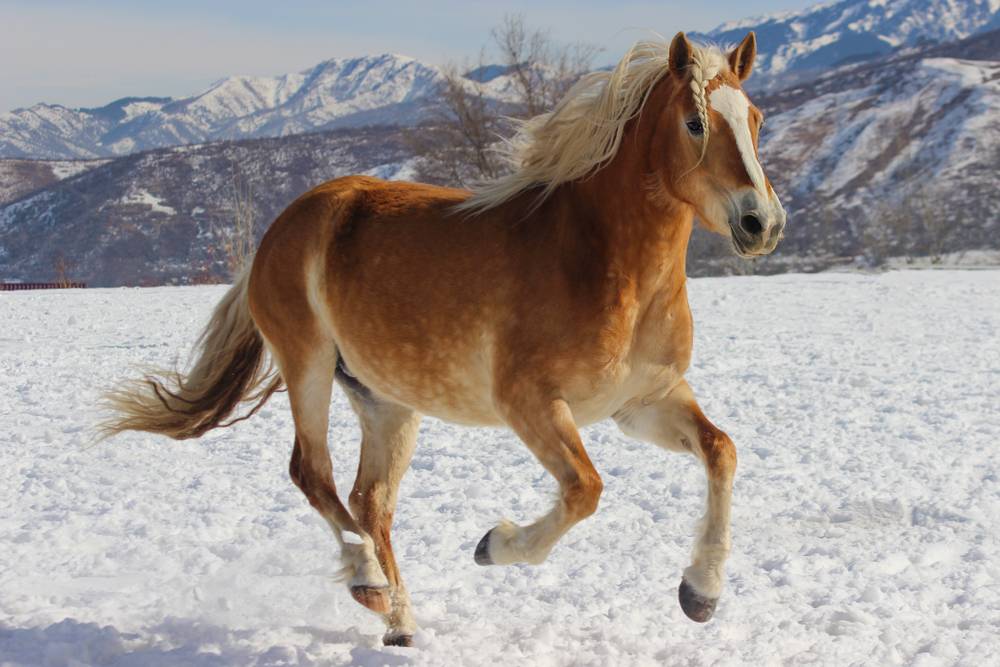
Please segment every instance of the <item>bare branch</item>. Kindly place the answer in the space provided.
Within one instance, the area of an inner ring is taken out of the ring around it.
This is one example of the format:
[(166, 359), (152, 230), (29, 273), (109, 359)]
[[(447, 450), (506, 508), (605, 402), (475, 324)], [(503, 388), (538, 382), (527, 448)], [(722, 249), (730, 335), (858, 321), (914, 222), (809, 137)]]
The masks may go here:
[(213, 225), (213, 234), (219, 239), (230, 275), (234, 279), (250, 266), (255, 252), (259, 218), (254, 200), (251, 186), (241, 174), (238, 167), (234, 165), (232, 178), (231, 195), (232, 217), (228, 225)]
[(408, 141), (418, 158), (417, 177), (430, 182), (464, 186), (503, 175), (508, 168), (495, 151), (496, 144), (513, 132), (509, 119), (527, 118), (549, 111), (589, 68), (599, 49), (587, 44), (555, 45), (546, 31), (528, 29), (521, 15), (508, 15), (491, 33), (504, 76), (509, 78), (515, 92), (512, 100), (501, 102), (488, 96), (484, 82), (469, 77), (468, 72), (485, 70), (488, 62), (485, 52), (480, 54), (478, 66), (461, 68), (451, 65), (444, 68), (444, 78), (436, 93), (430, 120), (408, 134)]

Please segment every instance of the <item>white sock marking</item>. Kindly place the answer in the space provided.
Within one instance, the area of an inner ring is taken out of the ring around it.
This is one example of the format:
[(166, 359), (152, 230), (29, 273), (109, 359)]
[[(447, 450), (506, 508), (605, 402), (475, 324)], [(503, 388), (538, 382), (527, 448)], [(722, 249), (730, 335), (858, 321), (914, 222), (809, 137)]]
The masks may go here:
[(363, 545), (364, 541), (362, 537), (358, 534), (352, 531), (348, 530), (341, 530), (341, 538), (345, 544), (356, 545)]

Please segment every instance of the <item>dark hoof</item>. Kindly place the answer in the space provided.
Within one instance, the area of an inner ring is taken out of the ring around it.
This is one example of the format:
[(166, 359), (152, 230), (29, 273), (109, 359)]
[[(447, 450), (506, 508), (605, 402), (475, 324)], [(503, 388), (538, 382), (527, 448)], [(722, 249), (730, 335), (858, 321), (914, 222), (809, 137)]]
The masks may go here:
[(413, 647), (413, 636), (408, 634), (390, 635), (386, 634), (383, 638), (383, 644), (386, 646)]
[(479, 542), (476, 548), (474, 557), (477, 564), (483, 566), (493, 565), (493, 562), (489, 554), (489, 542), (493, 529), (489, 530)]
[(705, 623), (711, 619), (714, 613), (718, 599), (712, 599), (699, 595), (683, 578), (678, 591), (678, 596), (680, 605), (685, 614), (693, 621), (701, 623)]
[(388, 587), (356, 586), (351, 586), (350, 590), (352, 597), (360, 604), (374, 612), (381, 614), (388, 614), (391, 610), (390, 592)]

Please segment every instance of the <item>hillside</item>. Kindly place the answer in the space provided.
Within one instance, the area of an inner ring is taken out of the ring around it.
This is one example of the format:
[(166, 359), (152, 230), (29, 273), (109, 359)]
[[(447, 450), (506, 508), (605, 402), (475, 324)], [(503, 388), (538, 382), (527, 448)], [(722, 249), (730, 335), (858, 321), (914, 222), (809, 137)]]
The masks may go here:
[(762, 138), (762, 158), (791, 215), (783, 253), (853, 255), (874, 252), (921, 255), (979, 248), (1000, 248), (1000, 200), (996, 197), (997, 175), (1000, 171), (1000, 30), (954, 44), (931, 47), (899, 56), (839, 70), (816, 80), (755, 101), (769, 113)]
[(45, 160), (23, 159), (0, 159), (0, 207), (17, 200), (32, 192), (49, 186), (59, 181), (76, 175), (94, 167), (105, 164), (108, 160)]
[(71, 276), (94, 286), (156, 284), (226, 279), (227, 273), (219, 229), (228, 229), (234, 214), (234, 187), (250, 191), (259, 224), (265, 228), (283, 208), (302, 192), (332, 177), (365, 172), (388, 177), (396, 175), (409, 156), (398, 129), (369, 128), (237, 142), (220, 142), (152, 151), (122, 157), (58, 182), (0, 210), (0, 278), (49, 280), (60, 256), (69, 262)]

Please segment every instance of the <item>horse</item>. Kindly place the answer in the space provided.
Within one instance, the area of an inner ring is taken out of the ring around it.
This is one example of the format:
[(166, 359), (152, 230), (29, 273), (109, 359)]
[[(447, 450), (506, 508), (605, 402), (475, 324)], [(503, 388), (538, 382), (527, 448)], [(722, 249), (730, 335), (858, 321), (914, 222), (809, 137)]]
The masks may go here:
[[(699, 458), (707, 476), (707, 507), (677, 594), (682, 611), (692, 620), (706, 623), (715, 613), (731, 543), (730, 510), (736, 455), (733, 440), (704, 415), (684, 377), (691, 358), (693, 326), (686, 290), (686, 249), (695, 220), (730, 239), (735, 253), (749, 258), (775, 250), (787, 215), (758, 161), (758, 135), (764, 118), (742, 89), (757, 54), (753, 32), (730, 51), (691, 42), (679, 32), (670, 43), (646, 41), (635, 44), (613, 70), (590, 73), (577, 82), (551, 112), (523, 122), (505, 148), (512, 171), (471, 191), (357, 176), (332, 179), (297, 198), (268, 228), (249, 267), (218, 303), (198, 343), (199, 352), (189, 372), (160, 371), (128, 383), (109, 393), (116, 414), (103, 426), (108, 435), (131, 429), (190, 439), (255, 414), (274, 392), (286, 386), (295, 423), (290, 478), (333, 530), (351, 597), (386, 621), (385, 645), (411, 646), (416, 624), (389, 538), (400, 482), (410, 463), (422, 414), (469, 426), (505, 426), (514, 431), (559, 485), (556, 505), (528, 526), (504, 521), (485, 533), (472, 555), (483, 566), (543, 562), (564, 533), (597, 510), (603, 484), (587, 453), (577, 427), (611, 417), (626, 435)], [(343, 388), (363, 431), (357, 476), (346, 508), (335, 487), (326, 439), (333, 384)]]

